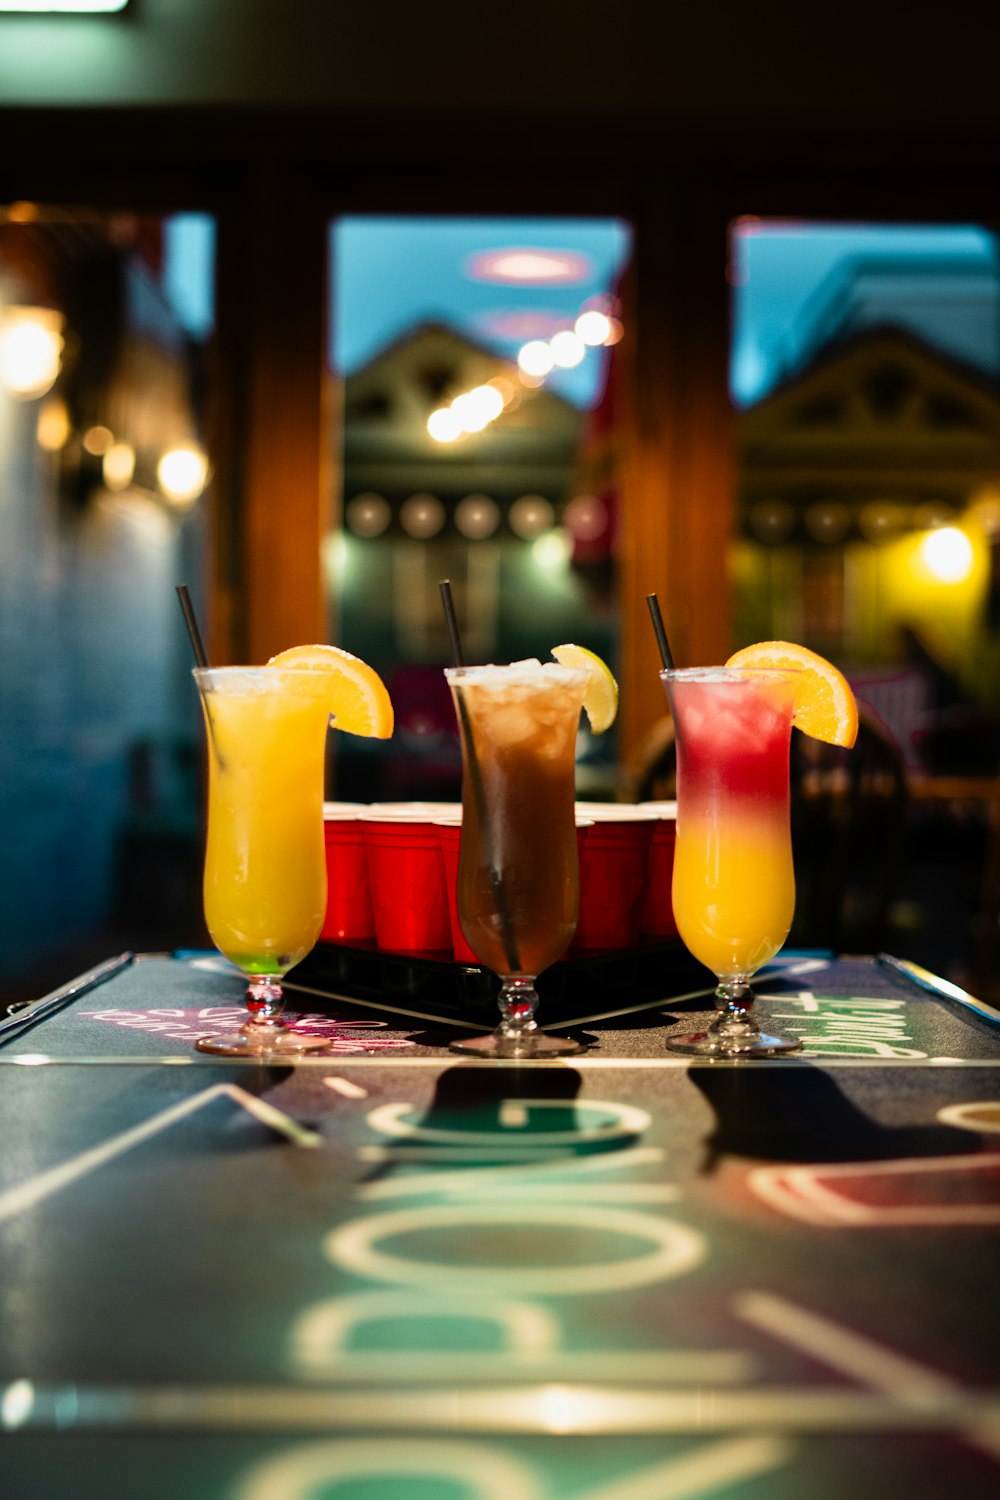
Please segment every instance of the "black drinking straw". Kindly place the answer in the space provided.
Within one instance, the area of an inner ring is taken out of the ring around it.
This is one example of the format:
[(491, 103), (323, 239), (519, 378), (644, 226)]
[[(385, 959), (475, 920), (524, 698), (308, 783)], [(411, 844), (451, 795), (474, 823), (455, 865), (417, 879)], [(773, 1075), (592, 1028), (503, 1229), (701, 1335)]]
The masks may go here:
[(439, 591), (442, 605), (451, 645), (454, 666), (459, 668), (465, 665), (454, 605), (451, 590), (450, 580), (446, 579), (439, 582)]
[[(209, 669), (209, 663), (188, 589), (185, 584), (179, 584), (176, 588), (197, 667), (201, 669)], [(218, 749), (211, 715), (205, 702), (205, 715), (206, 729), (210, 748), (220, 768), (223, 768), (224, 763)]]
[(647, 596), (647, 602), (658, 646), (663, 668), (668, 671), (674, 670), (674, 661), (669, 645), (656, 593), (652, 593)]
[(176, 590), (180, 603), (197, 666), (202, 669), (207, 669), (209, 664), (188, 589), (185, 584), (176, 585)]
[[(492, 845), (491, 828), (487, 813), (485, 793), (469, 715), (462, 690), (456, 683), (455, 696), (465, 748), (465, 765), (473, 795), (482, 842), (501, 931), (501, 936), (510, 972), (516, 974), (521, 972), (520, 958), (509, 904), (501, 870), (496, 860)], [(439, 592), (452, 649), (454, 666), (460, 668), (465, 665), (449, 579), (439, 581)]]

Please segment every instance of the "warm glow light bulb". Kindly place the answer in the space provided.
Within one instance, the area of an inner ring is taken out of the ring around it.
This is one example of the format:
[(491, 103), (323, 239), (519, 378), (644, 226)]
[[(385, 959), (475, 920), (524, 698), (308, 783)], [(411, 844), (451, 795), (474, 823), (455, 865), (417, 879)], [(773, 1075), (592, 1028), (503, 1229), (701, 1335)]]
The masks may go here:
[(491, 382), (475, 388), (470, 394), (475, 400), (479, 409), (485, 414), (487, 421), (492, 421), (499, 417), (503, 411), (505, 403), (503, 393), (497, 386)]
[(101, 456), (114, 444), (114, 436), (110, 429), (103, 425), (95, 425), (86, 430), (81, 440), (83, 448), (90, 454), (96, 456)]
[(612, 329), (611, 321), (607, 315), (595, 309), (590, 309), (580, 314), (576, 321), (574, 330), (578, 338), (587, 346), (596, 347), (602, 345), (607, 341)]
[(59, 314), (44, 308), (9, 308), (0, 323), (0, 384), (12, 395), (20, 399), (35, 399), (43, 395), (51, 388), (59, 374), (64, 340), (61, 334), (62, 319)]
[(563, 330), (556, 333), (549, 342), (554, 363), (561, 368), (572, 368), (580, 364), (585, 356), (586, 346), (576, 333), (570, 330)]
[(511, 505), (508, 518), (511, 529), (519, 536), (526, 540), (533, 540), (552, 527), (554, 519), (554, 511), (552, 505), (543, 497), (535, 495), (525, 495), (520, 497)]
[(57, 452), (64, 447), (70, 436), (71, 428), (69, 413), (65, 403), (59, 396), (50, 396), (42, 405), (39, 411), (36, 433), (39, 446), (44, 450), (51, 453)]
[(567, 529), (574, 538), (581, 541), (591, 541), (602, 535), (608, 526), (609, 518), (607, 508), (604, 502), (599, 496), (587, 495), (578, 495), (567, 503), (564, 513), (564, 522)]
[(971, 573), (973, 562), (973, 548), (971, 542), (964, 532), (955, 527), (942, 527), (927, 533), (921, 544), (921, 554), (925, 564), (934, 577), (944, 583), (956, 583), (964, 581)]
[(461, 434), (463, 430), (461, 422), (455, 411), (450, 408), (440, 408), (431, 413), (427, 420), (427, 430), (432, 439), (440, 443), (449, 443), (455, 441)]
[(496, 531), (500, 521), (500, 509), (491, 498), (485, 495), (469, 495), (461, 500), (455, 509), (455, 524), (459, 532), (470, 540), (484, 540)]
[(443, 527), (445, 520), (445, 513), (443, 505), (435, 496), (428, 494), (415, 494), (405, 501), (400, 510), (400, 521), (405, 532), (416, 539), (425, 540), (435, 536)]
[(183, 506), (193, 503), (202, 492), (207, 478), (208, 464), (205, 455), (198, 449), (188, 446), (179, 446), (170, 450), (161, 457), (157, 470), (158, 483), (165, 497), (176, 505)]
[(536, 539), (532, 544), (532, 557), (537, 566), (542, 570), (550, 573), (563, 571), (568, 565), (572, 550), (569, 538), (561, 528), (554, 528)]
[(552, 350), (549, 344), (541, 340), (531, 340), (520, 348), (517, 359), (519, 368), (528, 376), (543, 377), (550, 373), (555, 362)]
[(132, 483), (136, 465), (136, 454), (131, 444), (120, 441), (113, 444), (104, 454), (102, 460), (102, 475), (105, 486), (110, 490), (117, 491), (127, 489)]
[(365, 492), (354, 497), (347, 504), (345, 514), (348, 526), (358, 537), (373, 538), (382, 534), (390, 525), (392, 517), (391, 509), (385, 498), (377, 493)]
[(455, 398), (451, 404), (451, 409), (464, 432), (480, 431), (499, 415), (503, 408), (503, 400), (499, 392), (487, 385), (477, 387)]

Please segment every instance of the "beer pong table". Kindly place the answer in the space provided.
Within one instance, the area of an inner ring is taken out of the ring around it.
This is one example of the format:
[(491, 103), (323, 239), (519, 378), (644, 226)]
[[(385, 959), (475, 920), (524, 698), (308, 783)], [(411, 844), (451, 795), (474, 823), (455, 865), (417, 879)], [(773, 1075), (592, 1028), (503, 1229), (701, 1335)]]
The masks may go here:
[(296, 991), (306, 1026), (331, 1035), (330, 1054), (269, 1067), (196, 1055), (192, 1040), (242, 997), (239, 977), (211, 955), (144, 956), (110, 965), (14, 1034), (0, 1031), (0, 1493), (12, 1500), (94, 1500), (133, 1494), (157, 1500), (664, 1500), (700, 1496), (769, 1500), (882, 1495), (984, 1497), (1000, 1495), (1000, 1032), (868, 960), (787, 954), (760, 977), (764, 1021), (803, 1036), (801, 1055), (751, 1063), (698, 1063), (665, 1050), (670, 1027), (690, 1028), (708, 1004), (664, 953), (659, 999), (647, 975), (638, 1000), (623, 986), (605, 1019), (561, 1007), (554, 1024), (578, 1030), (589, 1045), (578, 1057), (531, 1065), (464, 1060), (446, 1051), (461, 1022), (434, 1012), (429, 981), (411, 1006), (399, 994), (362, 1004)]

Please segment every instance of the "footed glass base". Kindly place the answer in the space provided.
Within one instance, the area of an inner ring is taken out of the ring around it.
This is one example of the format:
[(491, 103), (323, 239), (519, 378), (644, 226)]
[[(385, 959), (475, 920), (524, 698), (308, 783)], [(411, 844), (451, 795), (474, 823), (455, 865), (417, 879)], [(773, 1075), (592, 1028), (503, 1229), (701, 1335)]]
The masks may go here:
[(556, 1037), (543, 1033), (533, 1033), (520, 1037), (510, 1037), (498, 1032), (450, 1042), (450, 1050), (459, 1053), (488, 1058), (527, 1060), (573, 1054), (582, 1050), (581, 1044), (569, 1037)]
[(272, 1055), (292, 1056), (325, 1051), (329, 1048), (329, 1037), (294, 1032), (280, 1017), (283, 1001), (282, 983), (275, 975), (253, 975), (250, 980), (246, 996), (247, 1018), (238, 1030), (202, 1037), (194, 1043), (197, 1051), (213, 1055), (236, 1057), (259, 1058)]
[(703, 1032), (687, 1034), (667, 1040), (666, 1046), (670, 1050), (685, 1054), (713, 1058), (769, 1057), (801, 1049), (801, 1040), (783, 1038), (752, 1030), (741, 1036), (724, 1036), (709, 1029)]
[(195, 1050), (212, 1055), (258, 1058), (275, 1055), (290, 1056), (321, 1052), (329, 1048), (329, 1038), (298, 1033), (287, 1028), (260, 1028), (261, 1035), (251, 1034), (249, 1030), (207, 1036), (196, 1040)]
[(556, 1037), (540, 1032), (534, 1019), (538, 1000), (534, 975), (517, 974), (503, 976), (498, 1003), (502, 1019), (500, 1025), (491, 1034), (453, 1041), (449, 1050), (482, 1058), (528, 1060), (574, 1054), (582, 1050), (580, 1044), (569, 1037)]
[(719, 1014), (705, 1031), (667, 1038), (667, 1049), (684, 1054), (712, 1058), (734, 1058), (770, 1057), (798, 1050), (803, 1046), (799, 1038), (784, 1038), (761, 1032), (752, 1018), (754, 994), (746, 978), (741, 976), (722, 979), (714, 995)]

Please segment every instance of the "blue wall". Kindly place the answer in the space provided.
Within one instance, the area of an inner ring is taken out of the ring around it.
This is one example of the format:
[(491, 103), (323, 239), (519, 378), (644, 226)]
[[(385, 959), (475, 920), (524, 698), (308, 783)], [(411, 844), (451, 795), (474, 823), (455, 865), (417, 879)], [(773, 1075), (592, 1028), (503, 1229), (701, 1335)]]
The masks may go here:
[(113, 918), (121, 838), (129, 811), (129, 757), (135, 744), (147, 738), (162, 743), (197, 736), (196, 705), (174, 585), (198, 565), (200, 523), (194, 516), (178, 517), (146, 493), (94, 490), (83, 504), (58, 496), (56, 459), (39, 448), (35, 438), (39, 401), (18, 402), (0, 392), (0, 828), (4, 834), (0, 889), (0, 985), (48, 965)]

